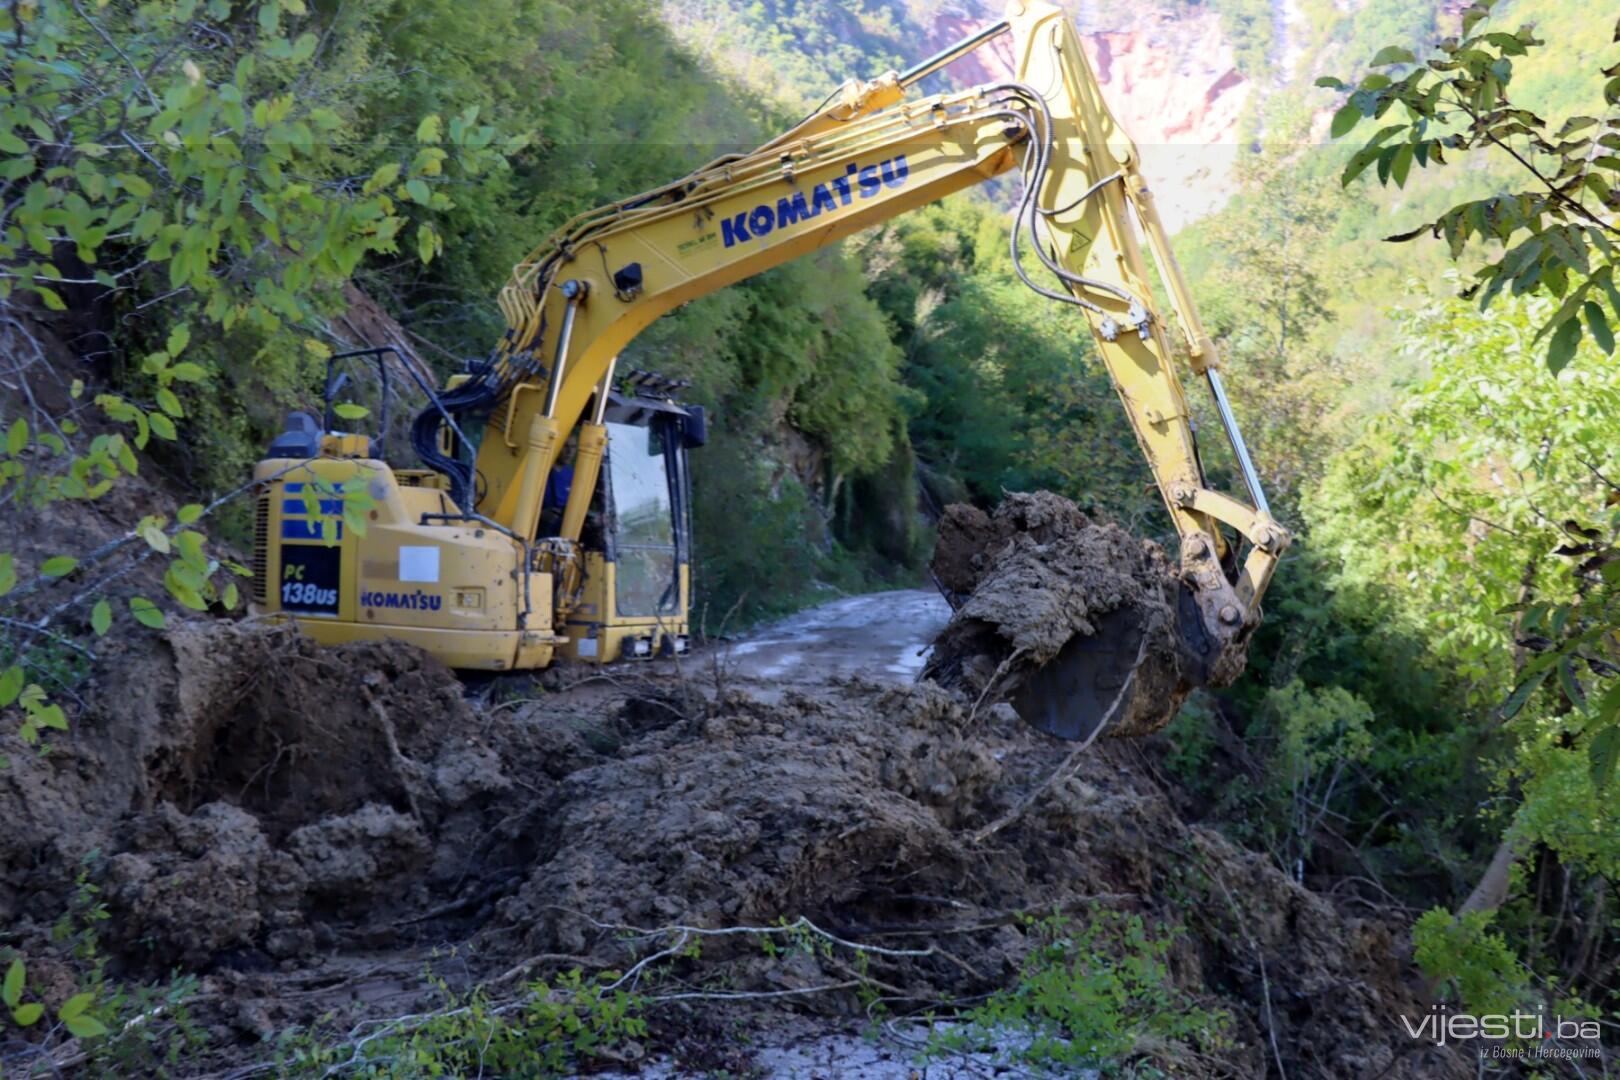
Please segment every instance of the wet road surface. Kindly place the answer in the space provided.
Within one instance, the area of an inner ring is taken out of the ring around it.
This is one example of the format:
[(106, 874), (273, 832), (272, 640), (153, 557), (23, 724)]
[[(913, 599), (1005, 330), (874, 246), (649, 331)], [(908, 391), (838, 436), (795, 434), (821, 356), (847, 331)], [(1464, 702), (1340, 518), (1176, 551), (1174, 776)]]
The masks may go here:
[(927, 648), (952, 613), (939, 593), (929, 590), (898, 590), (843, 598), (806, 610), (755, 631), (744, 640), (731, 644), (727, 661), (731, 671), (745, 678), (791, 682), (858, 675), (882, 681), (911, 682), (922, 669)]

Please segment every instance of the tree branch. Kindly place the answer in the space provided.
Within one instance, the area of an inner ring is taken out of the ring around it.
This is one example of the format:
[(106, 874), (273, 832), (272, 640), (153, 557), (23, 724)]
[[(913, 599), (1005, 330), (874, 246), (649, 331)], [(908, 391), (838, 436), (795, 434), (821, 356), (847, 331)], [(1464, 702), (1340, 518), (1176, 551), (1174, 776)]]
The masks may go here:
[(1595, 215), (1579, 202), (1570, 198), (1556, 187), (1534, 164), (1496, 136), (1494, 132), (1482, 123), (1480, 117), (1458, 93), (1458, 105), (1473, 120), (1476, 127), (1487, 140), (1508, 154), (1545, 186), (1555, 198), (1581, 216), (1608, 232), (1620, 235), (1620, 228)]

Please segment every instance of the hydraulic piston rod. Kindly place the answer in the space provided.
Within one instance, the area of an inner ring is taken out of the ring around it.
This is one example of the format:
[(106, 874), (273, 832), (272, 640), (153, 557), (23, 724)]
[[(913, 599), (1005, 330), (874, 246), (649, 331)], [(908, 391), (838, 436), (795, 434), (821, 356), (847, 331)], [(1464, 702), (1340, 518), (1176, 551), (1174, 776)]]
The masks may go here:
[(979, 32), (952, 45), (901, 73), (898, 80), (901, 86), (909, 87), (946, 66), (955, 60), (985, 43), (1010, 31), (1011, 27), (1007, 21), (1003, 20), (985, 28)]
[(1269, 506), (1257, 472), (1248, 451), (1245, 441), (1229, 403), (1218, 370), (1210, 367), (1205, 373), (1223, 426), (1232, 446), (1249, 493), (1257, 511), (1269, 515)]

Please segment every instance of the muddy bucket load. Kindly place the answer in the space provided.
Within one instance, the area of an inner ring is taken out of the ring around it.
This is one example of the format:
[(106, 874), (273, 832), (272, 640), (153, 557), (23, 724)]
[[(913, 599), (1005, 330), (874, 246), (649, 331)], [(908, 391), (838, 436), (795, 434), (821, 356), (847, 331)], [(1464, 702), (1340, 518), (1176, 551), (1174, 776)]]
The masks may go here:
[(1195, 686), (1229, 682), (1241, 671), (1242, 657), (1223, 654), (1217, 671), (1210, 662), (1216, 644), (1208, 640), (1189, 593), (1161, 548), (1110, 524), (1093, 523), (1070, 501), (1047, 492), (1010, 494), (991, 516), (967, 504), (950, 505), (941, 519), (931, 570), (956, 612), (935, 643), (922, 677), (958, 691), (980, 706), (1005, 700), (1034, 728), (1065, 739), (1088, 741), (1100, 735), (1142, 735), (1165, 726)]

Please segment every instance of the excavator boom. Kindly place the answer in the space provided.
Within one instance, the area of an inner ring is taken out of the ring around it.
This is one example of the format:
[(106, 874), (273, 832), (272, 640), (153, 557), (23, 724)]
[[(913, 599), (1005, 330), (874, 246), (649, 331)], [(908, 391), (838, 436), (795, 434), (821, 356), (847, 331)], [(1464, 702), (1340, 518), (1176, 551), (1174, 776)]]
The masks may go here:
[[(1224, 678), (1259, 619), (1259, 602), (1289, 536), (1272, 518), (1221, 384), (1216, 349), (1201, 325), (1139, 166), (1136, 149), (1107, 108), (1076, 33), (1059, 7), (1013, 0), (1006, 19), (908, 71), (846, 85), (827, 106), (753, 152), (722, 158), (671, 184), (576, 217), (516, 267), (499, 300), (508, 328), (491, 362), (443, 396), (440, 414), (423, 414), (414, 445), (444, 479), (440, 528), (484, 524), (522, 546), (523, 574), (545, 577), (554, 628), (574, 616), (588, 564), (580, 546), (608, 440), (604, 409), (611, 396), (618, 356), (653, 320), (684, 303), (958, 191), (1018, 169), (1023, 179), (1009, 239), (1014, 265), (1032, 290), (1081, 309), (1181, 540), (1184, 639), (1212, 679)], [(1245, 480), (1247, 501), (1211, 490), (1205, 479), (1168, 332), (1150, 288), (1143, 236), (1175, 308), (1191, 372), (1207, 381)], [(1031, 683), (1019, 708), (1037, 727), (1070, 737), (1086, 737), (1102, 719), (1084, 715), (1087, 687), (1134, 654), (1135, 642), (1102, 642), (1084, 657)], [(1005, 33), (1014, 37), (1015, 72), (1006, 82), (909, 100), (908, 88), (965, 52)], [(475, 458), (444, 450), (443, 429), (452, 415), (484, 427)], [(570, 485), (557, 528), (542, 529), (542, 512), (571, 443)]]

